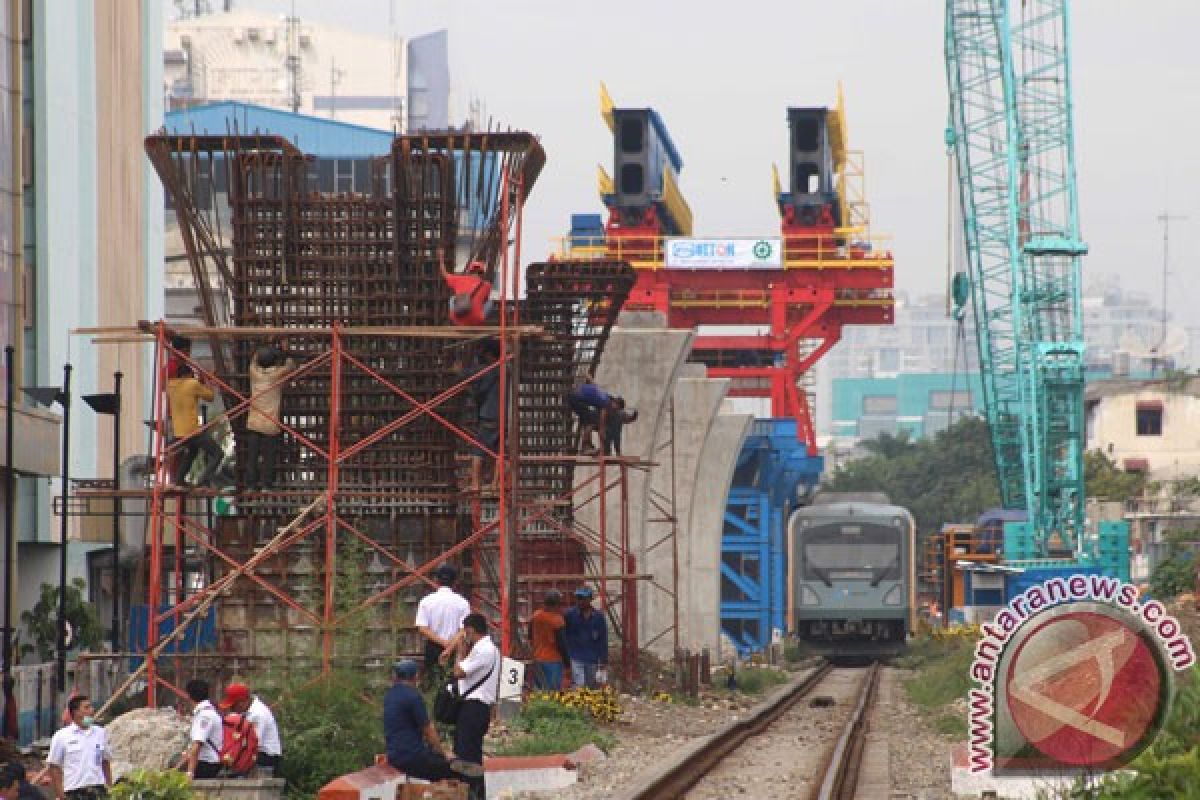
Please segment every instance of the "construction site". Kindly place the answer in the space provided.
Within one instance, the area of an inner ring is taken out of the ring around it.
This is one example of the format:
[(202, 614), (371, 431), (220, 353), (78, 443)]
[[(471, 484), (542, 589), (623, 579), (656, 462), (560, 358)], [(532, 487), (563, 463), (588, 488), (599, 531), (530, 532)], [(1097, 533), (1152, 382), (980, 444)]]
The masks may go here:
[[(701, 185), (735, 193), (726, 169), (760, 159), (770, 214), (751, 223), (726, 209), (713, 230), (696, 224), (680, 142), (695, 141), (695, 117), (624, 84), (600, 85), (586, 157), (599, 161), (593, 206), (560, 192), (584, 148), (554, 132), (501, 126), (472, 94), (465, 122), (453, 120), (447, 30), (401, 37), (398, 9), (389, 8), (390, 38), (226, 4), (182, 3), (164, 32), (146, 8), (91, 17), (101, 100), (79, 99), (67, 123), (101, 128), (114, 158), (70, 175), (57, 159), (72, 143), (30, 111), (38, 137), (21, 191), (15, 247), (33, 267), (0, 291), (21, 298), (7, 347), (2, 796), (19, 762), (58, 797), (103, 796), (114, 782), (102, 740), (89, 786), (64, 762), (99, 720), (127, 783), (164, 775), (194, 797), (355, 799), (565, 796), (571, 800), (795, 795), (828, 798), (1036, 797), (1047, 783), (1062, 791), (1135, 786), (1179, 739), (1178, 702), (1194, 703), (1196, 455), (1187, 438), (1197, 389), (1183, 360), (1190, 330), (1167, 322), (1170, 212), (1162, 212), (1163, 295), (1156, 346), (1143, 330), (1147, 309), (1114, 291), (1088, 306), (1083, 288), (1068, 7), (1064, 0), (945, 0), (943, 26), (945, 230), (915, 236), (944, 247), (943, 296), (913, 304), (897, 285), (912, 252), (878, 229), (867, 194), (867, 157), (854, 143), (860, 89), (829, 79), (819, 94), (772, 93), (777, 152), (762, 155), (740, 116)], [(2, 18), (35, 33), (0, 36), (32, 65), (10, 100), (45, 107), (46, 37), (71, 15), (11, 7)], [(269, 751), (256, 713), (255, 761), (237, 761), (196, 726), (242, 727), (265, 697), (281, 718)], [(1083, 323), (1111, 306), (1122, 319), (1104, 328), (1114, 350), (1097, 361)], [(880, 217), (890, 227), (924, 196), (912, 187)], [(133, 65), (141, 70), (156, 107), (120, 82)], [(50, 212), (43, 196), (77, 198), (61, 218)], [(117, 131), (114, 109), (137, 106), (137, 118)], [(551, 182), (554, 240), (542, 240)], [(664, 109), (690, 123), (677, 142)], [(881, 120), (879, 98), (862, 103), (864, 120)], [(98, 262), (71, 274), (92, 242)]]

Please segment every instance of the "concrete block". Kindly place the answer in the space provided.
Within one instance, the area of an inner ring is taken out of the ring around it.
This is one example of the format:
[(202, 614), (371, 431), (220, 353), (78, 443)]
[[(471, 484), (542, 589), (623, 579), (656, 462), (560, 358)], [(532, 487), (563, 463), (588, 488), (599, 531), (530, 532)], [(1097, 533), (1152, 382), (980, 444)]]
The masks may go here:
[(695, 480), (697, 491), (692, 495), (686, 535), (681, 543), (681, 574), (687, 577), (680, 582), (680, 638), (683, 646), (695, 649), (708, 647), (714, 656), (720, 651), (720, 559), (724, 512), (738, 455), (754, 418), (750, 414), (720, 413), (713, 420), (698, 461), (698, 469)]
[(242, 779), (215, 779), (205, 780), (199, 779), (192, 781), (192, 788), (197, 798), (220, 798), (224, 800), (279, 800), (282, 796), (286, 781), (282, 778), (244, 778)]

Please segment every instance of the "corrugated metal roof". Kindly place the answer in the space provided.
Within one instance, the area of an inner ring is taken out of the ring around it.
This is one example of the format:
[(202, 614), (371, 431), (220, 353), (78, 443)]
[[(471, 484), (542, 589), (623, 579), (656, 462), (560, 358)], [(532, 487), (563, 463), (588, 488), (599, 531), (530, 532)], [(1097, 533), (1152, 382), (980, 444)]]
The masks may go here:
[(169, 112), (165, 116), (165, 128), (172, 133), (198, 133), (221, 134), (235, 130), (239, 133), (269, 133), (285, 137), (305, 153), (321, 158), (358, 158), (387, 155), (393, 140), (392, 132), (325, 118), (293, 113), (279, 109), (232, 101), (226, 101)]

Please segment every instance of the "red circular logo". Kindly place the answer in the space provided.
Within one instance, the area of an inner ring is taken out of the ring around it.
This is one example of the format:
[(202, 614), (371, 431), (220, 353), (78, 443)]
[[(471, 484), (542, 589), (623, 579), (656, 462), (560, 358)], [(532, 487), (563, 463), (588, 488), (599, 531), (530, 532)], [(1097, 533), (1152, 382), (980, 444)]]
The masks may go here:
[(1040, 621), (1020, 643), (1009, 664), (1006, 676), (1006, 693), (1011, 719), (1025, 739), (1043, 754), (1061, 763), (1077, 766), (1110, 765), (1130, 759), (1156, 734), (1168, 686), (1162, 663), (1143, 634), (1114, 616), (1090, 611), (1073, 611)]

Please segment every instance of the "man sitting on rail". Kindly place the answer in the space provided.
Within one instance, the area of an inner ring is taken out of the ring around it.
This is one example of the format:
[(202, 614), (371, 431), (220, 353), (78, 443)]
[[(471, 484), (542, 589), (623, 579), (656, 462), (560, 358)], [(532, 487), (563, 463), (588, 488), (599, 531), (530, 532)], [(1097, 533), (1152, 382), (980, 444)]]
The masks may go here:
[(430, 719), (423, 698), (415, 686), (420, 669), (416, 661), (406, 659), (393, 664), (394, 684), (384, 697), (384, 731), (389, 764), (409, 776), (430, 781), (453, 779), (466, 782), (479, 779), (483, 773), (482, 766), (449, 757)]

